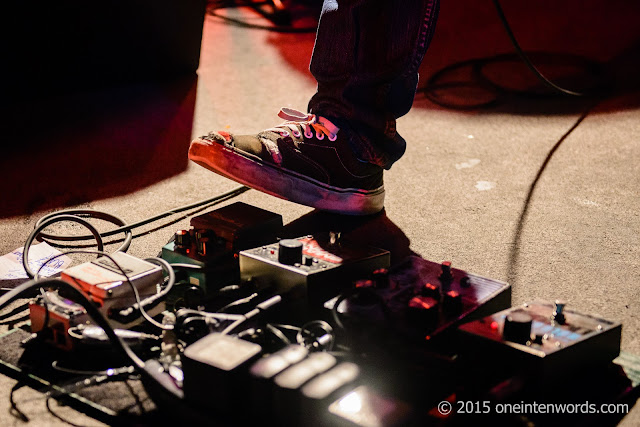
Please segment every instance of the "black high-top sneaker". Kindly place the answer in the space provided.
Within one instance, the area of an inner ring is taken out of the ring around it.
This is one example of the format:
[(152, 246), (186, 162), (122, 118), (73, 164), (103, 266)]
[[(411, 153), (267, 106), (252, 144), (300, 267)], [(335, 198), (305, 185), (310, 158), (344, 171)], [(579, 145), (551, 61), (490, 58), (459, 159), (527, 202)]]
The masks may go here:
[(353, 135), (341, 130), (329, 120), (323, 117), (304, 113), (284, 107), (278, 115), (285, 122), (254, 135), (233, 135), (226, 132), (213, 132), (192, 142), (189, 151), (189, 159), (212, 171), (245, 185), (280, 198), (319, 209), (343, 214), (362, 215), (375, 213), (381, 210), (384, 204), (383, 169), (379, 166), (359, 160), (350, 147), (349, 138)]

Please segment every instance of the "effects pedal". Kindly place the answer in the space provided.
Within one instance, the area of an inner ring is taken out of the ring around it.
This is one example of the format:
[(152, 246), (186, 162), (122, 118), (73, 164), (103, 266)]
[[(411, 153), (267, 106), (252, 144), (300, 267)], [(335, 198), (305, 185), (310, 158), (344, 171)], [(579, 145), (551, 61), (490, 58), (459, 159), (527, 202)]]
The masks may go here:
[(86, 323), (90, 320), (84, 308), (78, 304), (59, 295), (57, 291), (46, 291), (29, 303), (29, 313), (31, 332), (36, 333), (46, 342), (65, 351), (69, 351), (73, 349), (73, 341), (68, 332), (70, 328), (76, 327)]
[(521, 373), (538, 381), (565, 376), (594, 366), (606, 364), (619, 355), (622, 329), (621, 323), (612, 321), (566, 309), (564, 303), (560, 301), (553, 303), (537, 301), (498, 312), (487, 317), (464, 324), (459, 327), (463, 348), (471, 349), (473, 355), (468, 355), (478, 363), (480, 358), (486, 359), (488, 370), (492, 366), (501, 371), (510, 370)]
[(395, 268), (384, 278), (384, 272), (379, 276), (375, 273), (371, 279), (366, 279), (356, 282), (355, 287), (338, 298), (328, 301), (324, 306), (334, 311), (335, 315), (347, 322), (351, 321), (367, 328), (373, 324), (385, 329), (390, 329), (393, 336), (400, 336), (416, 341), (430, 341), (465, 320), (479, 318), (511, 306), (511, 288), (509, 284), (452, 268), (451, 263), (447, 261), (440, 264), (417, 257), (412, 257), (409, 262)]
[(181, 357), (184, 378), (183, 387), (186, 399), (203, 408), (212, 409), (220, 413), (227, 413), (237, 408), (240, 404), (248, 386), (249, 377), (247, 373), (248, 366), (262, 354), (262, 346), (233, 336), (220, 333), (212, 333), (200, 339), (187, 347)]
[(170, 263), (183, 263), (190, 264), (203, 268), (198, 271), (185, 271), (187, 275), (186, 281), (192, 286), (199, 287), (204, 295), (239, 280), (238, 255), (239, 251), (274, 241), (283, 228), (282, 218), (280, 215), (239, 202), (229, 205), (190, 219), (190, 230), (179, 230), (171, 241), (162, 248), (161, 257)]
[[(108, 257), (103, 256), (93, 261), (84, 263), (64, 270), (61, 274), (61, 279), (69, 283), (85, 293), (114, 325), (114, 327), (127, 328), (142, 322), (142, 318), (138, 316), (132, 320), (120, 321), (113, 315), (119, 311), (130, 307), (137, 302), (132, 287), (136, 288), (141, 300), (156, 294), (158, 290), (157, 286), (164, 280), (163, 269), (157, 265), (121, 252), (115, 252), (109, 256), (116, 262), (117, 266)], [(165, 309), (165, 302), (161, 302), (151, 309), (147, 310), (150, 315), (156, 315)]]
[(245, 280), (256, 279), (265, 279), (274, 285), (276, 293), (287, 294), (291, 299), (306, 301), (312, 306), (321, 307), (327, 299), (332, 298), (350, 285), (356, 279), (377, 269), (388, 268), (390, 261), (390, 253), (386, 250), (354, 244), (340, 238), (340, 233), (330, 233), (314, 236), (307, 236), (294, 239), (284, 239), (272, 244), (241, 251), (239, 260), (241, 279)]

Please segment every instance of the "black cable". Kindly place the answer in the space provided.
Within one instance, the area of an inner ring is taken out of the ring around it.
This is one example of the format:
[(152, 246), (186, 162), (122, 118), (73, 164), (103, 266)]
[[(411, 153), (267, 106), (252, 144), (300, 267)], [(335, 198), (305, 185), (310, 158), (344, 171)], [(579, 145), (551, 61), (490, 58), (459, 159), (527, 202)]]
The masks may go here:
[[(498, 0), (494, 0), (494, 4), (501, 22), (516, 52), (498, 55), (488, 58), (474, 59), (463, 61), (446, 66), (432, 75), (424, 86), (417, 91), (423, 92), (430, 101), (443, 107), (460, 110), (469, 110), (492, 107), (498, 104), (510, 95), (536, 97), (560, 94), (582, 97), (601, 94), (608, 87), (605, 83), (601, 64), (576, 55), (563, 55), (563, 59), (570, 59), (570, 64), (581, 67), (596, 79), (595, 85), (581, 92), (565, 89), (552, 82), (541, 73), (527, 54), (523, 51), (515, 37)], [(552, 89), (551, 93), (542, 94), (527, 90), (519, 90), (501, 85), (486, 75), (485, 69), (488, 65), (513, 60), (521, 60), (535, 76), (539, 80), (547, 87)], [(471, 81), (445, 80), (449, 76), (465, 71), (469, 69), (475, 79)], [(456, 90), (465, 90), (464, 94), (459, 95), (460, 103), (454, 98), (441, 96), (440, 92), (450, 93)], [(551, 54), (537, 51), (537, 55), (543, 59), (552, 58)], [(469, 91), (473, 91), (474, 96), (469, 96)]]
[(88, 427), (85, 425), (76, 424), (64, 418), (58, 414), (54, 411), (53, 410), (50, 405), (50, 399), (53, 397), (48, 393), (46, 396), (45, 401), (45, 405), (48, 412), (53, 416), (59, 420), (73, 427)]
[[(88, 387), (125, 378), (125, 379), (136, 378), (134, 366), (125, 366), (125, 367), (109, 369), (95, 374), (88, 374), (90, 377), (65, 386), (59, 389), (49, 390), (48, 395), (52, 397), (64, 396)], [(67, 370), (61, 372), (65, 372), (80, 375), (86, 375), (86, 371)]]
[(257, 297), (258, 297), (258, 293), (254, 293), (246, 297), (242, 298), (241, 298), (230, 303), (224, 306), (217, 310), (217, 312), (223, 312), (230, 308), (235, 307), (241, 305), (247, 304)]
[(15, 391), (25, 386), (25, 384), (19, 381), (12, 387), (9, 395), (10, 407), (10, 414), (14, 416), (24, 422), (29, 422), (29, 418), (18, 408), (16, 402), (15, 404), (14, 395)]
[(505, 16), (501, 6), (499, 0), (493, 0), (494, 6), (506, 32), (517, 53), (521, 59), (529, 69), (541, 82), (557, 91), (568, 95), (581, 97), (588, 96), (588, 94), (570, 90), (563, 88), (555, 84), (545, 77), (535, 66), (529, 59), (518, 43)]
[[(109, 237), (119, 233), (129, 231), (174, 214), (188, 210), (211, 204), (237, 196), (251, 189), (245, 186), (240, 186), (228, 192), (190, 204), (175, 208), (145, 219), (126, 225), (117, 228), (100, 234), (101, 237)], [(47, 239), (63, 241), (78, 241), (90, 239), (95, 236), (87, 235), (60, 235), (44, 233), (40, 233), (40, 237)], [(60, 211), (56, 213), (62, 215), (67, 213), (71, 214), (78, 211), (73, 209)], [(36, 224), (36, 228), (43, 221), (52, 215), (52, 214), (42, 217)], [(83, 212), (92, 211), (90, 210), (80, 210)]]
[(256, 305), (254, 309), (240, 316), (240, 318), (232, 323), (224, 329), (221, 333), (225, 335), (229, 334), (243, 323), (282, 301), (282, 297), (280, 295), (276, 295)]
[(176, 314), (178, 319), (188, 319), (191, 317), (198, 317), (202, 318), (209, 317), (216, 319), (223, 320), (229, 320), (234, 321), (243, 318), (241, 314), (220, 313), (214, 312), (208, 312), (197, 310), (185, 308), (180, 308)]
[(317, 27), (304, 27), (282, 26), (277, 26), (261, 25), (249, 23), (244, 21), (219, 14), (212, 10), (211, 9), (208, 13), (212, 16), (220, 19), (234, 25), (244, 28), (264, 30), (269, 31), (283, 33), (291, 33), (295, 34), (302, 33), (313, 33), (317, 31)]
[(290, 345), (291, 341), (286, 337), (282, 331), (275, 326), (269, 323), (266, 324), (266, 329), (273, 335), (279, 339), (285, 345)]
[(525, 224), (537, 185), (551, 160), (556, 152), (573, 131), (584, 121), (592, 109), (597, 105), (597, 101), (592, 103), (583, 112), (573, 125), (558, 139), (545, 158), (529, 188), (521, 211), (516, 226), (511, 246), (507, 276), (507, 280), (511, 283), (515, 282), (518, 265), (520, 250), (520, 244)]
[(211, 322), (216, 322), (213, 326), (217, 328), (220, 324), (220, 323), (215, 317), (209, 316), (198, 316), (194, 315), (185, 319), (181, 322), (181, 328), (185, 327), (188, 324), (192, 322), (200, 320), (203, 321), (207, 322), (208, 325), (211, 325)]
[(42, 286), (39, 290), (41, 295), (43, 304), (44, 304), (45, 318), (44, 318), (42, 330), (45, 330), (49, 328), (50, 318), (50, 313), (49, 306), (50, 302), (46, 294), (46, 292)]
[(127, 409), (127, 411), (135, 406), (137, 406), (140, 414), (144, 414), (147, 412), (144, 407), (143, 403), (139, 396), (135, 391), (129, 382), (129, 379), (124, 379), (123, 383), (130, 393), (134, 399), (135, 400), (135, 404), (130, 405)]
[[(462, 110), (469, 110), (481, 108), (488, 108), (498, 104), (503, 91), (494, 85), (490, 84), (486, 81), (473, 82), (451, 81), (439, 82), (447, 76), (447, 74), (454, 73), (468, 67), (475, 71), (481, 67), (483, 60), (473, 59), (449, 65), (434, 73), (428, 80), (424, 88), (419, 89), (429, 100), (438, 105), (448, 108)], [(452, 89), (473, 89), (485, 91), (489, 95), (486, 99), (469, 105), (469, 100), (465, 98), (465, 104), (458, 104), (441, 99), (438, 95), (439, 91)], [(480, 74), (477, 70), (475, 74)]]
[(176, 313), (176, 323), (174, 329), (180, 334), (189, 334), (188, 324), (198, 321), (203, 321), (209, 330), (209, 331), (220, 328), (223, 322), (234, 322), (244, 317), (239, 314), (219, 313), (215, 313), (185, 308), (181, 308)]
[[(89, 238), (94, 237), (97, 242), (98, 251), (103, 251), (104, 247), (101, 235), (93, 225), (87, 221), (79, 217), (65, 214), (61, 214), (57, 216), (47, 218), (46, 220), (39, 223), (28, 237), (24, 245), (22, 257), (23, 266), (27, 275), (32, 280), (35, 276), (28, 263), (28, 255), (30, 247), (33, 241), (40, 232), (42, 230), (48, 226), (57, 222), (68, 221), (75, 222), (83, 225), (90, 230), (92, 234)], [(47, 262), (51, 261), (51, 257)]]
[(13, 329), (15, 325), (23, 321), (29, 320), (31, 318), (30, 317), (29, 313), (27, 313), (21, 317), (16, 318), (4, 321), (0, 321), (0, 325), (4, 326), (7, 325), (9, 330)]
[(7, 313), (0, 315), (0, 321), (3, 321), (14, 316), (23, 312), (29, 309), (29, 303), (25, 303), (13, 309), (8, 313)]
[[(115, 251), (125, 252), (127, 251), (132, 241), (133, 237), (132, 233), (130, 229), (126, 229), (127, 225), (125, 221), (114, 215), (101, 211), (90, 209), (69, 209), (67, 210), (59, 211), (48, 214), (40, 218), (36, 223), (34, 227), (38, 227), (40, 223), (47, 220), (47, 219), (62, 215), (72, 215), (84, 218), (92, 218), (101, 220), (126, 228), (122, 230), (125, 234), (125, 238), (123, 244)], [(44, 233), (40, 233), (40, 237), (45, 238), (52, 238), (51, 235)], [(100, 235), (105, 238), (108, 233), (104, 233)], [(55, 240), (66, 240), (63, 238), (59, 239), (52, 239)], [(66, 238), (71, 236), (62, 236)]]
[(111, 376), (117, 373), (122, 370), (126, 370), (130, 373), (134, 372), (132, 366), (116, 368), (112, 368), (104, 370), (98, 371), (81, 370), (63, 367), (58, 364), (58, 361), (53, 361), (51, 365), (53, 369), (58, 371), (75, 375), (80, 375), (93, 376), (104, 375)]
[[(518, 89), (501, 84), (493, 79), (487, 74), (486, 69), (493, 64), (522, 61), (518, 54), (514, 53), (508, 53), (481, 60), (476, 60), (472, 70), (482, 88), (487, 88), (491, 87), (498, 95), (515, 95), (529, 97), (546, 97), (560, 95), (566, 95), (554, 88), (550, 91), (546, 92), (523, 89)], [(531, 52), (530, 55), (536, 55), (536, 62), (545, 61), (553, 62), (555, 57), (560, 56), (560, 59), (565, 65), (579, 67), (581, 71), (595, 78), (595, 84), (582, 96), (601, 94), (605, 88), (603, 80), (603, 70), (601, 64), (599, 63), (577, 55), (566, 54), (558, 55), (552, 53), (542, 52)]]

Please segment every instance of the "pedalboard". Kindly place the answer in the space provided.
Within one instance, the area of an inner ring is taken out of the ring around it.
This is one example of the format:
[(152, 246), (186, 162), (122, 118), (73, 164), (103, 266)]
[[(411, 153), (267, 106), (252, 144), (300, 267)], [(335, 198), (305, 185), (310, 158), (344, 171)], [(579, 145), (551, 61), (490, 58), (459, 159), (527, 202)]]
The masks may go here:
[[(205, 424), (214, 416), (221, 424), (264, 423), (287, 426), (308, 425), (338, 426), (463, 425), (461, 402), (505, 402), (564, 398), (571, 389), (593, 390), (592, 384), (624, 397), (631, 389), (610, 365), (620, 353), (622, 324), (568, 309), (563, 302), (534, 302), (511, 308), (511, 285), (455, 268), (449, 261), (435, 263), (413, 254), (391, 268), (389, 251), (344, 239), (337, 231), (278, 240), (285, 233), (281, 216), (243, 203), (234, 203), (192, 218), (189, 229), (179, 230), (162, 249), (161, 257), (175, 268), (175, 282), (161, 292), (166, 267), (119, 252), (64, 270), (60, 278), (85, 293), (110, 322), (116, 335), (136, 347), (136, 354), (150, 354), (144, 359), (169, 387), (170, 393), (157, 393), (165, 401)], [(95, 325), (67, 288), (43, 290), (28, 304), (32, 335), (23, 340), (18, 333), (10, 338), (24, 346), (34, 360), (41, 358), (40, 342), (64, 351), (74, 364), (104, 345), (112, 346), (105, 330)], [(145, 329), (138, 302), (151, 317), (164, 311), (162, 336)], [(440, 409), (447, 401), (458, 409), (451, 418)], [(266, 316), (257, 316), (280, 300), (284, 304)], [(50, 379), (52, 362), (46, 362), (41, 377)], [(600, 394), (584, 394), (589, 401), (599, 399)], [(26, 360), (22, 355), (13, 363), (17, 366)]]
[(186, 280), (190, 285), (198, 287), (204, 294), (210, 293), (225, 285), (239, 281), (239, 272), (237, 255), (239, 251), (274, 241), (281, 232), (283, 225), (282, 216), (241, 202), (237, 202), (192, 218), (190, 222), (191, 229), (177, 231), (172, 240), (162, 248), (161, 257), (170, 263), (181, 263), (190, 264), (201, 268), (202, 270), (186, 271)]
[(366, 279), (356, 282), (355, 287), (350, 293), (342, 298), (327, 301), (325, 307), (332, 310), (345, 321), (356, 322), (367, 329), (372, 325), (386, 329), (391, 328), (391, 332), (412, 340), (428, 342), (466, 320), (479, 318), (511, 306), (511, 288), (509, 284), (452, 268), (450, 262), (446, 261), (440, 264), (415, 257), (407, 264), (396, 267), (389, 273), (387, 278)]
[(350, 286), (358, 278), (370, 275), (375, 269), (388, 269), (390, 261), (390, 253), (382, 249), (355, 244), (340, 238), (340, 233), (327, 233), (318, 235), (301, 237), (294, 239), (283, 239), (276, 243), (241, 251), (239, 255), (239, 263), (241, 279), (248, 280), (257, 278), (271, 282), (277, 292), (289, 295), (290, 297), (308, 302), (310, 306), (320, 307), (328, 300)]
[(557, 378), (610, 362), (619, 355), (621, 338), (622, 325), (618, 322), (611, 321), (565, 308), (565, 302), (559, 301), (552, 303), (539, 301), (517, 306), (465, 324), (459, 327), (462, 348), (471, 350), (469, 356), (477, 364), (481, 358), (486, 364), (487, 369), (511, 370), (523, 374), (528, 378), (540, 381)]

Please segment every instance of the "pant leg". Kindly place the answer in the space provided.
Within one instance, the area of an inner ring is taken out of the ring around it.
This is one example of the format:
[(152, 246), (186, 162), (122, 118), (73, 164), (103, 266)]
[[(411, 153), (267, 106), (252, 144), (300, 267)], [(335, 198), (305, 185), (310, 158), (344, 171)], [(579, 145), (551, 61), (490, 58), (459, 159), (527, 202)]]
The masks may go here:
[(320, 19), (310, 66), (310, 70), (318, 82), (317, 92), (309, 102), (309, 111), (335, 120), (337, 124), (352, 129), (357, 136), (351, 139), (352, 147), (361, 160), (377, 164), (387, 169), (404, 154), (406, 143), (396, 131), (396, 119), (409, 111), (413, 102), (418, 81), (418, 70), (433, 35), (439, 8), (439, 0), (325, 0)]

